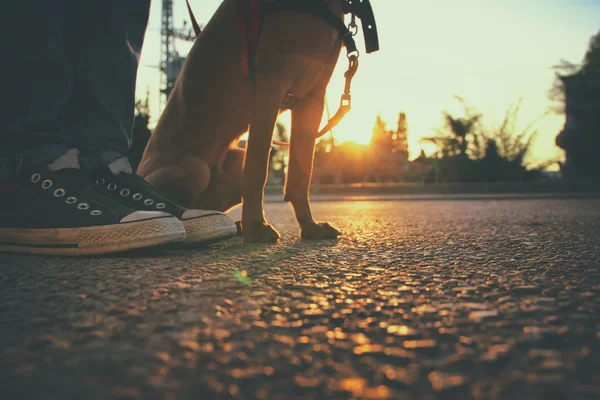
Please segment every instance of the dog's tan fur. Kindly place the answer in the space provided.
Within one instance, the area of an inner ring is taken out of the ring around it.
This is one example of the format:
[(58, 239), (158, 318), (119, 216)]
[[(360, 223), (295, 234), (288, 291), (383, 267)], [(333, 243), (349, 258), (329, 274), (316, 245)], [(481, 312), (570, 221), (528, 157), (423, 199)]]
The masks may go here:
[[(323, 115), (325, 91), (338, 59), (342, 45), (339, 33), (323, 20), (303, 13), (279, 12), (265, 17), (255, 57), (256, 87), (252, 87), (248, 77), (242, 74), (236, 24), (235, 0), (224, 0), (191, 49), (164, 111), (148, 144), (137, 172), (160, 191), (189, 207), (226, 211), (243, 200), (241, 225), (243, 239), (253, 241), (276, 241), (281, 236), (264, 218), (263, 198), (273, 131), (283, 98), (287, 92), (293, 93), (298, 101), (293, 105), (288, 173), (285, 184), (285, 200), (291, 203), (304, 238), (336, 238), (340, 231), (326, 223), (318, 223), (313, 219), (308, 195), (311, 176), (315, 141)], [(249, 129), (247, 151), (236, 148), (237, 139)], [(342, 18), (342, 0), (327, 0), (329, 7)]]

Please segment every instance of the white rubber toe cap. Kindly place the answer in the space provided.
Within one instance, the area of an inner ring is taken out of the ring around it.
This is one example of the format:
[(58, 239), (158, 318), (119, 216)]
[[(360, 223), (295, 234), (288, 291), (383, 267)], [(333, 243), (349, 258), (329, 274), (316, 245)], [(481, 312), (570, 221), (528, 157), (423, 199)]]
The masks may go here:
[(209, 215), (221, 215), (223, 214), (218, 211), (207, 210), (191, 209), (187, 209), (182, 215), (182, 220), (186, 220), (191, 219), (202, 217)]
[(134, 222), (158, 218), (167, 217), (172, 217), (172, 215), (168, 213), (164, 212), (152, 211), (136, 211), (126, 216), (120, 220), (121, 223)]

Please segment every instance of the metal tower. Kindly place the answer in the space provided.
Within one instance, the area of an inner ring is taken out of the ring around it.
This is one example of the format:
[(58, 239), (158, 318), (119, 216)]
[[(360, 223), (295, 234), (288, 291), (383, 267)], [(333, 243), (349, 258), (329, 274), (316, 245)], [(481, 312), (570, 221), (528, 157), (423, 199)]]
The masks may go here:
[(173, 21), (173, 0), (162, 0), (161, 44), (161, 54), (160, 69), (161, 73), (160, 82), (160, 107), (163, 108), (171, 92), (185, 60), (185, 57), (180, 56), (176, 49), (175, 42), (176, 39), (187, 41), (195, 41), (195, 36), (191, 27), (187, 29), (187, 21), (184, 20), (183, 29), (175, 29)]

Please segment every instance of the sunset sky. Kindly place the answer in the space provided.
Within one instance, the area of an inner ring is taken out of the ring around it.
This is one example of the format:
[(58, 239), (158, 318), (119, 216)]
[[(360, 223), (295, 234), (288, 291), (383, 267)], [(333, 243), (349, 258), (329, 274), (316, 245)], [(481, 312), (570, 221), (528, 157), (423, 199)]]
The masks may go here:
[[(409, 128), (410, 149), (413, 157), (420, 151), (419, 139), (432, 134), (432, 129), (441, 126), (441, 111), (446, 110), (461, 112), (452, 95), (460, 96), (483, 113), (491, 123), (499, 122), (508, 106), (522, 97), (523, 103), (520, 121), (524, 126), (548, 109), (547, 91), (554, 80), (553, 66), (563, 59), (580, 64), (587, 48), (589, 38), (600, 30), (600, 0), (456, 0), (452, 1), (432, 0), (409, 1), (401, 0), (371, 0), (379, 28), (381, 51), (368, 55), (361, 51), (360, 68), (353, 82), (353, 108), (334, 132), (337, 139), (368, 143), (375, 117), (379, 112), (393, 129), (400, 110), (406, 112)], [(159, 76), (161, 0), (153, 0), (149, 26), (142, 54), (137, 89), (138, 97), (143, 97), (150, 89), (152, 126), (159, 117)], [(540, 136), (534, 147), (534, 156), (538, 160), (561, 156), (562, 152), (554, 144), (554, 138), (564, 125), (564, 117), (553, 115), (545, 118), (539, 126)], [(337, 107), (343, 87), (343, 73), (347, 65), (343, 54), (328, 88), (328, 100), (332, 113)], [(200, 23), (207, 23), (222, 0), (191, 0), (191, 4)], [(180, 27), (188, 18), (184, 0), (174, 0), (175, 26)], [(184, 56), (192, 44), (178, 41), (177, 50)], [(358, 38), (359, 50), (364, 47), (362, 32)], [(285, 114), (281, 120), (287, 124), (290, 116)]]

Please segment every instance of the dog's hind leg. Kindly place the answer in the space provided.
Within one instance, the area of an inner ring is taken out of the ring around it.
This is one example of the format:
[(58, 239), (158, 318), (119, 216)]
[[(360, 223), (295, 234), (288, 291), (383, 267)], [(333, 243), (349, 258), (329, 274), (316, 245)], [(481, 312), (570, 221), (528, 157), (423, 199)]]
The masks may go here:
[(288, 172), (285, 184), (285, 200), (291, 203), (301, 230), (301, 237), (309, 239), (336, 238), (340, 233), (337, 229), (326, 222), (317, 223), (313, 218), (309, 197), (309, 190), (311, 179), (316, 137), (323, 113), (324, 103), (324, 93), (317, 91), (317, 93), (297, 104), (292, 111), (292, 121)]
[(230, 148), (227, 152), (221, 167), (214, 171), (208, 188), (203, 192), (199, 198), (191, 203), (191, 207), (202, 209), (216, 210), (225, 212), (242, 202), (240, 183), (245, 154), (243, 149)]
[(148, 182), (158, 191), (163, 194), (185, 206), (190, 206), (197, 199), (201, 196), (208, 186), (211, 177), (211, 173), (209, 168), (205, 161), (198, 157), (189, 155), (184, 155), (181, 159), (176, 162), (170, 163), (154, 171), (143, 177)]

